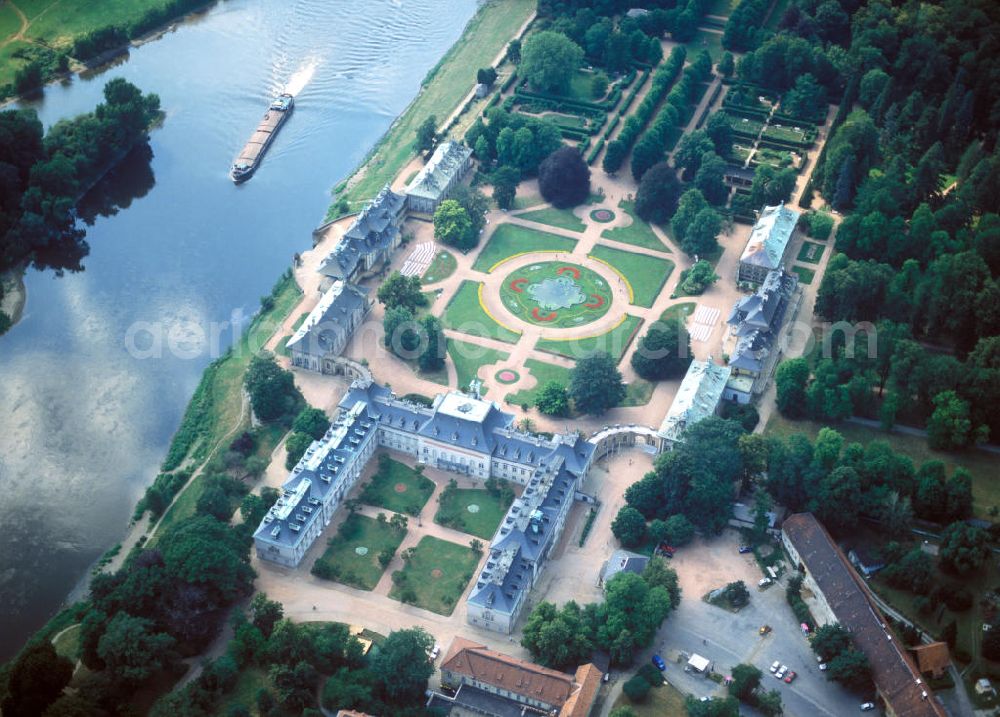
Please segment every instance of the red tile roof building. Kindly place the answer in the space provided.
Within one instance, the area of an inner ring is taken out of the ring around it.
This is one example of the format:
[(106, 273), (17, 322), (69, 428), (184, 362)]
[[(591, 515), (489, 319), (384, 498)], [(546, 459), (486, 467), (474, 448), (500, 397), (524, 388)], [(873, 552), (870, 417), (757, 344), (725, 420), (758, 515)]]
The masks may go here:
[(852, 568), (844, 554), (820, 522), (810, 513), (798, 513), (785, 519), (782, 529), (782, 540), (796, 567), (806, 575), (802, 584), (816, 595), (818, 607), (813, 614), (820, 623), (838, 622), (851, 633), (856, 647), (866, 655), (871, 665), (875, 684), (889, 717), (946, 717), (946, 713), (934, 696), (906, 650), (887, 628), (886, 620), (874, 602), (867, 586)]
[(561, 717), (587, 717), (590, 713), (602, 680), (602, 672), (591, 663), (579, 667), (574, 675), (546, 668), (490, 649), (485, 646), (456, 636), (440, 666), (442, 686), (454, 689), (467, 685), (539, 710), (550, 711)]

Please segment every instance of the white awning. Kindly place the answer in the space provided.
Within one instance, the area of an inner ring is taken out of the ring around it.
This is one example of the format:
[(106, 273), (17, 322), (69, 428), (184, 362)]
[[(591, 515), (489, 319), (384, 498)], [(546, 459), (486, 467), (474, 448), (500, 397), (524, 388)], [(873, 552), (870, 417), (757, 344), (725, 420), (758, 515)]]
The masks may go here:
[(708, 659), (697, 654), (693, 654), (688, 661), (687, 665), (697, 672), (704, 672), (708, 667), (710, 663)]

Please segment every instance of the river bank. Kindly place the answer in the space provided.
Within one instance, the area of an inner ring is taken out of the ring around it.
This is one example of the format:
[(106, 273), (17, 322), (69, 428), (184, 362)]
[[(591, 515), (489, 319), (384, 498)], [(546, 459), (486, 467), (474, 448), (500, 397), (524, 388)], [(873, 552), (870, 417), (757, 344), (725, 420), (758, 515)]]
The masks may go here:
[[(193, 514), (203, 485), (196, 468), (205, 465), (224, 435), (241, 424), (242, 386), (247, 354), (237, 351), (240, 357), (227, 355), (214, 362), (205, 371), (203, 379), (184, 413), (167, 454), (175, 465), (179, 454), (185, 468), (191, 469), (194, 476), (175, 498), (158, 524), (162, 528)], [(475, 78), (475, 67), (469, 69), (467, 56), (452, 49), (428, 76), (418, 93), (423, 103), (408, 103), (402, 115), (422, 116), (413, 109), (432, 99), (441, 117), (446, 117), (462, 102)], [(278, 325), (298, 301), (298, 290), (293, 281), (287, 292), (278, 290), (273, 308), (261, 313), (247, 332), (249, 345), (261, 346), (268, 333), (268, 323)], [(131, 547), (145, 543), (144, 536), (162, 532), (143, 519), (130, 525), (124, 536), (118, 535), (112, 543), (122, 543), (123, 550), (104, 566), (104, 570), (120, 567)], [(397, 118), (381, 138), (380, 145), (405, 149), (400, 166), (406, 165), (412, 155), (412, 129)], [(524, 11), (507, 27), (513, 27), (510, 37), (497, 38), (485, 55), (489, 57), (483, 64), (490, 64), (533, 13), (533, 4), (523, 0), (510, 0), (510, 4)], [(469, 47), (468, 32), (484, 26), (484, 18), (495, 17), (491, 13), (502, 13), (506, 3), (492, 2), (480, 10), (479, 21), (469, 24), (453, 46)], [(71, 599), (84, 596), (91, 575), (88, 569), (71, 594)], [(378, 153), (372, 153), (367, 166), (377, 165), (380, 173), (392, 178), (391, 167), (380, 161)], [(58, 626), (65, 627), (67, 613), (63, 612), (47, 624), (39, 636)], [(454, 102), (442, 104), (441, 97), (450, 97)], [(461, 87), (455, 82), (460, 76), (462, 81)], [(440, 86), (442, 78), (449, 87)], [(102, 564), (96, 559), (92, 566)], [(69, 614), (75, 612), (70, 605)]]
[[(81, 72), (98, 68), (124, 53), (169, 31), (177, 24), (211, 7), (218, 0), (138, 0), (128, 3), (112, 3), (110, 7), (80, 0), (73, 2), (54, 0), (47, 6), (40, 4), (30, 6), (31, 18), (14, 2), (7, 1), (0, 9), (0, 21), (13, 30), (5, 37), (0, 37), (0, 101), (4, 104), (20, 100), (19, 95), (42, 91), (46, 85), (63, 80)], [(89, 40), (94, 46), (92, 55), (81, 60), (72, 55), (80, 42)], [(26, 72), (37, 73), (29, 88), (18, 89), (18, 77)], [(54, 5), (59, 5), (59, 13), (49, 13)], [(11, 18), (3, 18), (2, 14), (11, 14)]]
[(416, 130), (420, 123), (432, 115), (442, 122), (463, 104), (475, 83), (477, 69), (491, 66), (503, 55), (509, 42), (521, 35), (535, 14), (536, 0), (487, 0), (470, 20), (458, 40), (427, 75), (417, 95), (366, 155), (357, 168), (334, 189), (335, 196), (323, 221), (327, 221), (341, 214), (336, 208), (340, 200), (346, 200), (351, 211), (356, 211), (385, 185), (394, 179), (415, 154), (413, 148)]
[(23, 313), (27, 297), (27, 292), (24, 281), (24, 269), (16, 268), (0, 275), (0, 285), (2, 289), (0, 301), (0, 335), (18, 323)]

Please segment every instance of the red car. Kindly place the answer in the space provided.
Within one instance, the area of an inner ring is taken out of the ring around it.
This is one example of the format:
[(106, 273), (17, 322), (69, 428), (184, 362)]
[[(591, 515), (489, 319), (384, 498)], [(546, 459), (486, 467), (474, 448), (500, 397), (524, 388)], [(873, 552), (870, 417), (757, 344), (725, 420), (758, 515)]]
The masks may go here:
[(793, 671), (789, 671), (785, 677), (784, 680), (785, 683), (790, 684), (793, 682), (797, 675), (797, 673)]

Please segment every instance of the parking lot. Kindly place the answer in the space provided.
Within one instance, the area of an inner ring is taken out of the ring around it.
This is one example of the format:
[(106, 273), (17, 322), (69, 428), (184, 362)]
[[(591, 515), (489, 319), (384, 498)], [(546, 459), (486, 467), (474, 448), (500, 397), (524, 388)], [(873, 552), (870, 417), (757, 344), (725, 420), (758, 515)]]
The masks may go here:
[[(667, 663), (665, 677), (682, 691), (698, 696), (724, 696), (726, 688), (697, 673), (684, 671), (684, 655), (698, 654), (708, 659), (712, 670), (726, 676), (739, 663), (753, 664), (763, 672), (762, 688), (777, 689), (782, 695), (784, 714), (793, 717), (824, 715), (835, 717), (858, 712), (860, 699), (828, 679), (822, 671), (785, 598), (785, 579), (761, 591), (756, 585), (763, 575), (752, 556), (738, 554), (739, 535), (734, 531), (726, 531), (723, 535), (706, 541), (700, 539), (678, 551), (672, 563), (678, 574), (683, 592), (682, 604), (663, 626), (657, 640), (657, 649)], [(750, 603), (736, 614), (701, 600), (703, 594), (736, 580), (743, 580), (751, 591)], [(775, 660), (798, 673), (792, 685), (776, 679), (768, 669)], [(761, 638), (758, 629), (763, 625), (770, 625), (773, 631)]]

